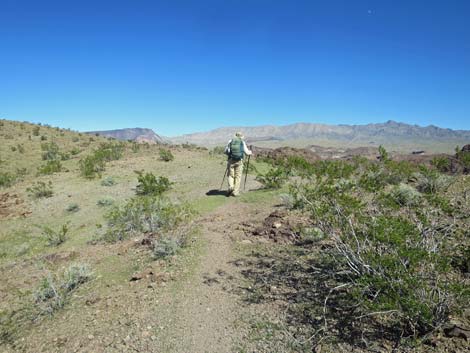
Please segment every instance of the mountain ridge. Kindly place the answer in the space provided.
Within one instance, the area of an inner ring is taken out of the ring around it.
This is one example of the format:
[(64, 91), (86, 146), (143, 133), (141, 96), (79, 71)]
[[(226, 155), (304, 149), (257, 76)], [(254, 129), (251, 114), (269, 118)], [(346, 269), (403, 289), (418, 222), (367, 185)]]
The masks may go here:
[(110, 130), (94, 131), (85, 132), (88, 134), (98, 134), (102, 136), (110, 137), (115, 138), (121, 140), (130, 140), (142, 143), (161, 144), (165, 144), (169, 142), (167, 138), (157, 134), (151, 129), (147, 128), (141, 128), (138, 127), (134, 128), (127, 128)]
[(434, 125), (422, 126), (388, 120), (384, 123), (372, 123), (361, 125), (345, 125), (347, 124), (336, 125), (309, 123), (302, 122), (288, 125), (265, 125), (249, 127), (243, 126), (223, 127), (204, 132), (199, 132), (177, 136), (170, 139), (174, 142), (186, 142), (198, 144), (203, 143), (222, 143), (230, 139), (235, 131), (240, 131), (244, 133), (248, 140), (259, 140), (266, 137), (265, 141), (275, 140), (321, 139), (343, 141), (354, 141), (367, 143), (377, 141), (421, 139), (429, 140), (430, 139), (449, 141), (459, 140), (466, 141), (470, 141), (470, 130), (454, 130), (447, 128), (438, 127)]

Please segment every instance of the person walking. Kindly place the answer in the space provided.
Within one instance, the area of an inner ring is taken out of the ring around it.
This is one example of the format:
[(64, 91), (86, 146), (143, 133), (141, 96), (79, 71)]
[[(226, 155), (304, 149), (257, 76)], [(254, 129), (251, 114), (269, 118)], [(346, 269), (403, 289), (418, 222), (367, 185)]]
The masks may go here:
[(240, 188), (242, 178), (243, 168), (243, 161), (245, 155), (252, 155), (252, 151), (248, 148), (244, 140), (243, 134), (241, 132), (237, 132), (234, 137), (228, 143), (225, 149), (225, 153), (228, 157), (227, 167), (228, 175), (228, 191), (227, 196), (238, 196)]

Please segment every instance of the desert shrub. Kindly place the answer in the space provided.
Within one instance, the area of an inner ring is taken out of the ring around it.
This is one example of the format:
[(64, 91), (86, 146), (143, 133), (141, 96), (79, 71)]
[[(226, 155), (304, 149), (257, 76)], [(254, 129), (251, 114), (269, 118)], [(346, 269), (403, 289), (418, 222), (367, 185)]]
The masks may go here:
[(54, 173), (59, 172), (62, 170), (62, 165), (60, 161), (58, 160), (48, 160), (46, 163), (39, 167), (38, 168), (38, 174), (41, 175), (50, 175)]
[(275, 168), (272, 168), (264, 174), (258, 174), (255, 179), (262, 184), (264, 188), (269, 189), (278, 189), (282, 187), (287, 181), (289, 177), (287, 170), (283, 166), (279, 166)]
[(34, 302), (42, 314), (47, 314), (51, 315), (56, 311), (64, 307), (73, 292), (81, 285), (87, 282), (93, 278), (93, 274), (88, 264), (72, 264), (60, 274), (54, 274), (50, 273), (42, 279), (39, 285), (33, 294), (33, 298)]
[(95, 150), (92, 154), (80, 159), (79, 164), (80, 171), (82, 176), (86, 178), (91, 179), (95, 178), (96, 176), (101, 177), (101, 173), (105, 170), (105, 164), (110, 161), (119, 159), (122, 157), (124, 150), (124, 143), (116, 143), (110, 142), (108, 143), (102, 143), (99, 148)]
[(193, 213), (192, 209), (186, 204), (175, 204), (166, 199), (158, 197), (143, 196), (130, 199), (127, 203), (121, 206), (115, 206), (105, 217), (107, 221), (107, 228), (101, 239), (107, 242), (113, 242), (125, 239), (129, 237), (144, 233), (148, 233), (160, 236), (166, 235), (174, 237), (178, 239), (182, 242), (188, 236), (189, 232), (186, 227), (190, 226)]
[(15, 152), (17, 150), (16, 146), (11, 146), (10, 148), (12, 152)]
[(39, 136), (40, 128), (39, 126), (35, 126), (34, 128), (33, 126), (32, 132), (33, 136)]
[(122, 158), (124, 152), (125, 146), (124, 144), (120, 142), (116, 143), (112, 142), (109, 142), (105, 143), (101, 143), (99, 148), (94, 151), (94, 154), (96, 158), (102, 160), (106, 162), (116, 160), (120, 160), (118, 159)]
[(75, 147), (70, 151), (70, 154), (74, 156), (79, 154), (80, 152), (81, 154), (81, 150), (79, 148)]
[(469, 173), (470, 171), (470, 152), (461, 150), (457, 147), (456, 148), (456, 157), (459, 162), (462, 166), (464, 170), (465, 173)]
[(167, 162), (172, 161), (174, 160), (174, 156), (170, 150), (168, 149), (161, 148), (159, 151), (159, 153), (160, 159)]
[[(389, 183), (410, 173), (407, 166), (389, 167), (390, 161), (384, 164), (361, 164), (348, 176), (341, 179), (332, 179), (331, 175), (338, 175), (328, 167), (318, 176), (304, 179), (289, 186), (293, 207), (310, 216), (312, 233), (301, 231), (300, 241), (302, 245), (329, 237), (332, 245), (324, 247), (316, 263), (316, 268), (328, 268), (321, 279), (336, 290), (327, 290), (319, 300), (323, 309), (325, 327), (329, 312), (343, 328), (345, 312), (349, 312), (351, 325), (378, 325), (368, 327), (379, 327), (395, 337), (421, 337), (441, 327), (461, 304), (465, 295), (455, 274), (448, 274), (451, 263), (460, 268), (465, 252), (456, 252), (451, 242), (461, 243), (465, 231), (453, 226), (454, 218), (449, 219), (440, 211), (446, 208), (439, 203), (439, 209), (435, 208), (437, 198), (445, 204), (447, 199), (444, 194), (449, 182), (449, 177), (423, 167), (416, 179), (416, 186), (422, 191), (431, 195), (422, 195), (412, 186), (402, 182), (396, 185)], [(335, 318), (333, 306), (326, 306), (329, 300), (343, 302), (342, 318)], [(384, 195), (398, 206), (408, 206), (405, 212), (402, 207), (388, 207), (380, 195)], [(462, 210), (460, 215), (468, 214), (468, 210)], [(362, 322), (356, 318), (369, 318)], [(385, 176), (380, 178), (369, 174)]]
[(399, 205), (404, 206), (414, 206), (419, 205), (422, 198), (421, 194), (413, 187), (407, 184), (402, 183), (394, 187), (390, 193), (391, 198)]
[(443, 173), (448, 172), (450, 171), (451, 167), (451, 163), (449, 158), (442, 156), (435, 156), (431, 161), (431, 165), (432, 165), (439, 171)]
[(378, 149), (379, 154), (378, 159), (382, 162), (386, 162), (390, 160), (389, 154), (388, 153), (385, 148), (381, 145), (380, 145)]
[(225, 152), (225, 147), (221, 146), (217, 146), (213, 148), (210, 152), (211, 155), (223, 155)]
[(51, 197), (53, 194), (53, 186), (51, 180), (47, 183), (40, 181), (38, 181), (28, 188), (26, 190), (31, 197), (36, 198), (44, 198)]
[(82, 158), (79, 161), (79, 167), (81, 175), (86, 178), (91, 179), (95, 178), (96, 176), (100, 177), (102, 172), (105, 170), (105, 161), (93, 154)]
[(111, 176), (109, 176), (105, 178), (101, 181), (101, 185), (103, 186), (107, 186), (107, 187), (115, 185), (116, 183), (115, 179)]
[(25, 149), (23, 145), (19, 144), (18, 143), (17, 148), (18, 152), (22, 154), (25, 152)]
[(60, 160), (65, 161), (65, 160), (69, 160), (71, 157), (71, 153), (69, 152), (60, 152), (59, 154)]
[(75, 143), (80, 141), (79, 137), (75, 136), (71, 139), (73, 140), (71, 141)]
[(314, 165), (306, 160), (305, 158), (298, 156), (289, 156), (284, 160), (283, 159), (282, 164), (286, 170), (294, 171), (296, 175), (297, 174), (303, 176), (307, 176), (313, 174), (314, 170)]
[(42, 227), (42, 236), (47, 242), (49, 246), (57, 246), (65, 242), (66, 241), (66, 237), (69, 230), (68, 224), (66, 223), (61, 226), (58, 230), (55, 230), (47, 226)]
[(414, 174), (416, 181), (416, 188), (421, 192), (429, 194), (435, 194), (439, 192), (446, 191), (450, 185), (452, 181), (452, 177), (442, 174), (434, 170), (428, 169), (426, 167), (422, 167), (419, 172)]
[(180, 243), (181, 239), (178, 239), (173, 237), (163, 236), (154, 241), (152, 250), (152, 254), (155, 259), (159, 259), (164, 258), (175, 255), (182, 246), (183, 244)]
[(41, 141), (46, 141), (47, 140), (47, 136), (45, 135), (41, 135), (40, 138)]
[(140, 145), (136, 142), (134, 142), (136, 141), (132, 142), (131, 147), (132, 152), (134, 153), (138, 153), (140, 150)]
[(13, 185), (17, 178), (16, 177), (16, 176), (10, 173), (6, 172), (0, 172), (0, 187), (8, 187), (12, 185)]
[(101, 207), (106, 207), (111, 206), (113, 205), (115, 201), (113, 199), (109, 198), (104, 198), (97, 201), (97, 205)]
[(137, 195), (148, 195), (157, 196), (162, 194), (170, 189), (172, 184), (168, 178), (161, 176), (157, 177), (153, 174), (149, 172), (144, 174), (144, 171), (135, 171), (138, 176), (138, 183), (136, 187), (136, 191)]
[(41, 146), (41, 150), (43, 151), (42, 155), (42, 159), (47, 161), (52, 160), (60, 160), (59, 147), (54, 141), (52, 141), (48, 143), (42, 143)]
[(79, 211), (80, 209), (79, 205), (76, 203), (72, 203), (68, 205), (65, 210), (70, 213), (74, 213)]

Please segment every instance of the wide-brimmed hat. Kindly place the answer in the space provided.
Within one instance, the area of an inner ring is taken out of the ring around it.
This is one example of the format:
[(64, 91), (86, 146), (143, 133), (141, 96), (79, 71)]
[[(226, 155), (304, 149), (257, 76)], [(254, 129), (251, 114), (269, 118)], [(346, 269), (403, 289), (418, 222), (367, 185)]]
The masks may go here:
[(242, 132), (237, 132), (236, 131), (235, 136), (239, 138), (244, 138), (244, 136)]

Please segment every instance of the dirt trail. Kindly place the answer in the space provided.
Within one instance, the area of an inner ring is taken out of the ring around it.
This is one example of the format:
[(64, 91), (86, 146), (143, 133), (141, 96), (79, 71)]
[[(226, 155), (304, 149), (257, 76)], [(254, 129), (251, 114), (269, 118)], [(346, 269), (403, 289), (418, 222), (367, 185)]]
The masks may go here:
[(232, 326), (239, 314), (239, 308), (238, 297), (230, 291), (230, 282), (237, 278), (238, 274), (237, 267), (231, 263), (236, 258), (233, 250), (234, 240), (239, 239), (243, 233), (238, 225), (249, 217), (253, 218), (256, 213), (251, 205), (233, 201), (221, 207), (202, 220), (202, 235), (207, 243), (206, 251), (194, 273), (182, 286), (175, 298), (168, 298), (167, 312), (164, 316), (175, 319), (175, 323), (170, 323), (160, 336), (162, 345), (160, 349), (165, 352), (190, 352), (199, 353), (214, 352), (221, 353), (234, 351), (233, 346), (241, 334)]

